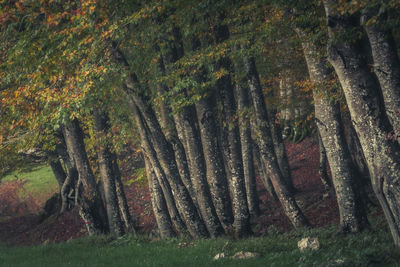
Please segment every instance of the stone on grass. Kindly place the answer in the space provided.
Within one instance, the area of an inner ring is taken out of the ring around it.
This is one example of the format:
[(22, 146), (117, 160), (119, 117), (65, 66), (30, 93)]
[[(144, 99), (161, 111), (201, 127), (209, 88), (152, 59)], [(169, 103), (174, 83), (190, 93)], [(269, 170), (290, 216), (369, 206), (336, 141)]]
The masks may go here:
[(259, 254), (258, 253), (248, 252), (240, 251), (238, 252), (231, 257), (233, 259), (247, 259), (259, 257)]
[(225, 253), (221, 252), (223, 253), (219, 253), (214, 256), (213, 260), (218, 260), (226, 257)]
[(304, 238), (299, 241), (298, 242), (298, 248), (301, 250), (299, 251), (303, 251), (306, 249), (316, 250), (320, 249), (320, 244), (318, 238), (314, 238), (306, 237), (308, 238)]

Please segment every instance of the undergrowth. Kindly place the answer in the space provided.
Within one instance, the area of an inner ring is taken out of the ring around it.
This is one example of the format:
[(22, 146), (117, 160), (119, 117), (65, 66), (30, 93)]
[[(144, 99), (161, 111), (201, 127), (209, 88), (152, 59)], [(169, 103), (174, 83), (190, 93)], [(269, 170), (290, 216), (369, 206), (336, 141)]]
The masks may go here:
[(55, 192), (57, 188), (57, 182), (49, 166), (38, 166), (26, 172), (13, 171), (0, 179), (0, 216), (21, 215), (38, 211), (51, 194)]
[[(337, 235), (337, 224), (326, 228), (310, 229), (303, 229), (282, 233), (272, 230), (266, 236), (237, 240), (226, 238), (199, 240), (193, 240), (182, 238), (175, 238), (163, 240), (151, 240), (142, 236), (127, 235), (119, 238), (108, 236), (87, 237), (60, 244), (53, 244), (30, 247), (0, 247), (0, 266), (400, 266), (400, 250), (394, 246), (389, 232), (383, 218), (372, 219), (373, 225), (361, 234)], [(297, 242), (303, 237), (318, 237), (322, 249), (302, 252), (297, 248)], [(230, 259), (229, 257), (240, 251), (258, 252), (260, 257), (252, 259), (240, 260)], [(226, 253), (227, 257), (219, 260), (213, 260), (214, 255), (222, 252)]]

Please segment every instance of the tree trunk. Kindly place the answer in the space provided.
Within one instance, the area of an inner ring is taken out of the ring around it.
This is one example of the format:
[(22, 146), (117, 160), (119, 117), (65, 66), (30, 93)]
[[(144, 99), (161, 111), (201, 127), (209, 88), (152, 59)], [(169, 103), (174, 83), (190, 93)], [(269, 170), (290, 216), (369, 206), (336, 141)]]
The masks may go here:
[[(373, 188), (383, 209), (393, 237), (395, 245), (400, 246), (400, 214), (399, 210), (400, 196), (400, 188), (399, 184), (400, 178), (400, 149), (398, 143), (388, 139), (388, 135), (391, 129), (380, 98), (379, 86), (370, 71), (365, 61), (359, 52), (358, 43), (344, 40), (340, 42), (330, 43), (328, 50), (328, 54), (329, 60), (335, 69), (343, 88), (354, 126), (357, 132), (366, 160), (371, 177)], [(357, 14), (353, 15), (340, 15), (335, 9), (336, 1), (324, 1), (327, 18), (330, 38), (334, 38), (334, 34), (358, 26), (358, 21)]]
[(271, 180), (269, 179), (267, 170), (262, 160), (261, 161), (261, 156), (260, 151), (257, 144), (253, 142), (253, 153), (255, 161), (256, 161), (258, 173), (261, 178), (264, 185), (272, 201), (279, 201), (272, 184)]
[(382, 92), (386, 113), (392, 125), (396, 139), (400, 138), (400, 61), (397, 52), (397, 47), (391, 32), (391, 29), (385, 29), (383, 25), (379, 25), (379, 22), (372, 23), (367, 21), (372, 17), (377, 15), (380, 6), (376, 7), (363, 10), (362, 20), (364, 25), (364, 28), (368, 36), (373, 58), (374, 71), (379, 81)]
[(80, 181), (82, 182), (83, 188), (82, 198), (79, 204), (79, 212), (86, 225), (89, 235), (93, 235), (108, 232), (108, 227), (106, 219), (106, 213), (96, 183), (86, 152), (83, 133), (76, 118), (67, 124), (64, 128), (64, 135), (68, 150), (70, 150), (75, 161)]
[[(232, 199), (234, 212), (234, 221), (235, 233), (237, 237), (244, 237), (250, 235), (251, 231), (250, 224), (250, 216), (247, 201), (245, 179), (243, 169), (243, 163), (238, 122), (235, 118), (236, 114), (236, 105), (234, 95), (234, 88), (231, 80), (230, 73), (219, 78), (216, 83), (216, 89), (222, 94), (223, 114), (223, 119), (226, 126), (225, 129), (228, 143), (227, 164), (230, 170), (231, 176)], [(232, 70), (231, 61), (227, 58), (222, 58), (217, 64), (219, 68), (223, 68), (229, 72)], [(226, 26), (220, 26), (220, 28), (217, 32), (227, 31), (229, 37), (229, 33)]]
[(344, 127), (341, 118), (339, 103), (334, 103), (325, 95), (330, 93), (318, 91), (318, 88), (324, 88), (324, 83), (330, 79), (329, 76), (330, 72), (327, 67), (328, 63), (325, 57), (318, 57), (317, 50), (306, 39), (305, 35), (299, 28), (297, 30), (298, 35), (303, 39), (302, 44), (311, 80), (315, 85), (313, 92), (316, 122), (322, 141), (324, 147), (325, 147), (332, 175), (332, 179), (336, 194), (340, 216), (340, 227), (342, 232), (361, 232), (367, 223), (365, 208), (362, 204), (361, 198), (357, 191), (356, 184), (356, 175), (354, 166), (347, 146), (343, 129)]
[(159, 183), (155, 173), (152, 167), (149, 159), (145, 156), (145, 163), (146, 173), (148, 181), (152, 204), (153, 210), (156, 220), (158, 228), (161, 238), (168, 238), (176, 236), (176, 234), (172, 226), (171, 220), (166, 202), (164, 198), (163, 191)]
[(278, 164), (288, 189), (291, 193), (295, 193), (296, 189), (293, 184), (293, 180), (291, 174), (289, 162), (286, 151), (281, 129), (279, 124), (275, 123), (276, 118), (275, 116), (276, 110), (272, 109), (272, 110), (268, 111), (268, 116), (270, 124), (271, 133)]
[[(162, 190), (164, 197), (168, 210), (170, 218), (174, 225), (178, 233), (186, 230), (186, 224), (182, 221), (180, 212), (178, 210), (172, 190), (159, 161), (150, 139), (150, 136), (147, 132), (148, 130), (146, 126), (140, 113), (135, 105), (133, 105), (133, 109), (135, 114), (136, 121), (138, 126), (142, 145), (142, 150), (145, 158), (147, 158), (149, 162), (149, 167), (151, 167), (151, 172), (154, 172), (156, 178), (158, 183)], [(157, 199), (160, 197), (153, 196)]]
[(67, 177), (67, 174), (66, 174), (62, 165), (60, 161), (57, 156), (57, 158), (53, 159), (55, 158), (49, 160), (50, 166), (56, 179), (58, 183), (60, 192), (61, 192), (62, 187)]
[(189, 167), (192, 181), (199, 208), (211, 237), (216, 237), (222, 235), (224, 231), (220, 222), (214, 206), (207, 180), (206, 173), (206, 167), (200, 137), (194, 120), (192, 119), (197, 117), (194, 107), (190, 106), (183, 109), (182, 113), (176, 114), (174, 116), (178, 131), (178, 135), (184, 144), (186, 153), (189, 160)]
[(72, 208), (74, 205), (75, 186), (78, 179), (78, 174), (74, 160), (72, 157), (72, 153), (68, 150), (65, 142), (65, 138), (63, 132), (63, 126), (62, 124), (56, 134), (56, 138), (60, 141), (56, 144), (56, 149), (55, 151), (61, 159), (64, 165), (63, 169), (66, 175), (66, 177), (60, 189), (61, 199), (62, 203), (61, 204), (60, 214), (67, 210)]
[(210, 101), (210, 97), (204, 99), (204, 98), (195, 104), (199, 125), (204, 156), (206, 166), (207, 178), (216, 212), (221, 222), (225, 229), (232, 224), (233, 220), (231, 200), (229, 193), (228, 184), (224, 167), (223, 158), (218, 142), (218, 135), (212, 108)]
[(115, 183), (115, 169), (114, 165), (116, 165), (116, 155), (112, 151), (112, 146), (107, 138), (108, 133), (110, 128), (108, 115), (95, 110), (94, 114), (95, 126), (97, 132), (96, 135), (98, 146), (97, 151), (100, 176), (103, 184), (104, 194), (104, 199), (106, 207), (108, 222), (110, 233), (116, 236), (121, 236), (123, 233), (123, 229)]
[(118, 201), (119, 208), (125, 228), (125, 232), (130, 232), (137, 233), (138, 229), (138, 227), (135, 219), (131, 214), (129, 210), (129, 208), (123, 184), (121, 178), (121, 173), (119, 167), (117, 163), (117, 158), (116, 158), (112, 161), (116, 163), (112, 165), (114, 169), (113, 171), (115, 180), (115, 184)]
[[(147, 131), (143, 127), (141, 136), (142, 140), (150, 138), (153, 145), (152, 149), (153, 149), (157, 156), (151, 157), (154, 162), (150, 162), (154, 168), (155, 161), (155, 160), (158, 159), (163, 172), (156, 173), (157, 176), (164, 174), (170, 185), (178, 208), (186, 224), (189, 233), (194, 237), (208, 237), (209, 235), (206, 227), (199, 214), (187, 189), (184, 185), (180, 176), (178, 168), (175, 159), (174, 152), (164, 135), (153, 111), (142, 98), (137, 95), (141, 93), (140, 84), (135, 74), (131, 74), (125, 82), (125, 89), (134, 107), (134, 112), (136, 115), (136, 119), (139, 123), (141, 120), (143, 125), (146, 123)], [(114, 59), (125, 67), (130, 67), (122, 52), (116, 48), (117, 44), (113, 43), (114, 52), (113, 53)], [(150, 143), (150, 139), (148, 142), (144, 142), (143, 144)]]
[[(186, 155), (184, 147), (181, 141), (178, 137), (175, 122), (170, 116), (171, 110), (166, 106), (164, 102), (159, 103), (159, 111), (160, 117), (159, 121), (165, 135), (166, 139), (171, 145), (173, 149), (177, 166), (179, 171), (180, 176), (183, 182), (190, 194), (193, 200), (196, 200), (196, 195), (195, 195), (189, 169)], [(164, 94), (167, 90), (163, 89), (159, 89), (160, 94)], [(160, 63), (162, 71), (165, 72), (163, 63)]]
[[(183, 181), (188, 180), (185, 184), (189, 191), (206, 225), (211, 237), (217, 237), (223, 234), (224, 230), (216, 213), (209, 188), (207, 182), (205, 165), (202, 147), (200, 137), (198, 133), (198, 128), (193, 120), (196, 116), (194, 106), (186, 107), (179, 113), (174, 109), (173, 122), (169, 116), (170, 110), (163, 104), (161, 113), (165, 125), (170, 120), (169, 124), (174, 126), (173, 132), (178, 135), (179, 139), (177, 137), (173, 144), (178, 167), (181, 172), (181, 177), (186, 177)], [(179, 52), (173, 52), (171, 47), (171, 51), (166, 56), (166, 63), (174, 63), (177, 59)], [(164, 61), (160, 60), (160, 68), (165, 75)], [(178, 160), (181, 158), (185, 160)]]
[(256, 179), (254, 167), (253, 152), (253, 146), (251, 137), (250, 120), (248, 112), (250, 105), (248, 90), (242, 85), (243, 81), (237, 81), (235, 88), (235, 93), (237, 100), (237, 111), (239, 119), (239, 127), (241, 146), (245, 184), (247, 200), (250, 215), (254, 218), (260, 214), (259, 205), (259, 201), (257, 193), (256, 184)]
[(318, 130), (319, 155), (319, 173), (321, 181), (324, 186), (326, 191), (329, 191), (331, 187), (331, 182), (330, 182), (327, 170), (327, 159), (326, 150), (323, 143), (321, 136), (321, 135)]
[[(156, 175), (159, 177), (164, 174), (172, 190), (179, 211), (184, 220), (190, 234), (194, 237), (208, 237), (209, 234), (204, 223), (198, 213), (189, 193), (181, 180), (174, 156), (174, 152), (162, 133), (161, 129), (153, 112), (150, 107), (147, 107), (136, 95), (131, 95), (133, 101), (137, 109), (135, 113), (137, 118), (138, 124), (142, 128), (147, 127), (146, 131), (142, 134), (141, 138), (147, 139), (152, 138), (144, 143), (146, 152), (154, 154), (150, 158), (153, 168), (155, 168)], [(157, 172), (157, 161), (158, 159), (160, 167), (158, 174)], [(153, 147), (149, 147), (150, 141)]]
[(262, 90), (258, 75), (256, 68), (255, 62), (253, 58), (244, 58), (244, 64), (246, 67), (248, 77), (248, 81), (252, 98), (255, 111), (255, 121), (257, 140), (262, 160), (265, 165), (275, 191), (284, 209), (285, 213), (296, 228), (306, 226), (308, 226), (308, 222), (299, 208), (293, 196), (288, 189), (286, 184), (283, 179), (275, 154), (269, 124), (265, 102), (263, 97)]

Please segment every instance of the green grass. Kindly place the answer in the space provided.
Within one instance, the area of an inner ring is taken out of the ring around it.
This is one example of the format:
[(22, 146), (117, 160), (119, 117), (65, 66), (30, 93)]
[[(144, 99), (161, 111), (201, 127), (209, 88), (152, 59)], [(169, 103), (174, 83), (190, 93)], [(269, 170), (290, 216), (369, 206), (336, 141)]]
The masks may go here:
[(37, 195), (48, 192), (54, 191), (57, 187), (57, 182), (51, 169), (49, 166), (39, 166), (33, 167), (33, 169), (26, 172), (22, 172), (16, 171), (12, 172), (5, 176), (1, 178), (0, 177), (1, 181), (12, 181), (16, 179), (21, 179), (26, 180), (23, 191), (21, 189), (21, 197), (23, 198), (27, 192), (31, 192), (33, 195)]
[[(369, 230), (357, 235), (340, 236), (336, 234), (337, 226), (326, 228), (294, 231), (282, 234), (272, 230), (266, 237), (251, 238), (242, 240), (222, 239), (189, 241), (184, 239), (172, 239), (157, 241), (150, 241), (143, 238), (130, 235), (116, 239), (108, 236), (94, 237), (88, 237), (61, 244), (54, 244), (30, 247), (0, 247), (0, 266), (156, 266), (325, 266), (400, 266), (400, 249), (393, 246), (392, 239), (381, 218), (381, 221)], [(261, 253), (261, 258), (242, 260), (225, 259), (214, 261), (213, 257), (218, 253), (223, 252), (230, 256), (239, 251), (248, 251)], [(297, 247), (297, 241), (306, 236), (318, 237), (322, 246), (320, 250), (300, 252)], [(188, 242), (192, 244), (187, 247), (180, 247), (180, 242)]]

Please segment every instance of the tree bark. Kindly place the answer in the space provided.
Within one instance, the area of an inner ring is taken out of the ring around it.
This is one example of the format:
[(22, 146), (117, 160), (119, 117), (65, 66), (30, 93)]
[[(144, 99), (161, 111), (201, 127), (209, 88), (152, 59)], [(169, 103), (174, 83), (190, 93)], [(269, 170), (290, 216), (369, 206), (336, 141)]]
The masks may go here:
[(50, 166), (56, 179), (58, 183), (60, 192), (61, 192), (62, 187), (67, 177), (67, 175), (60, 161), (57, 156), (57, 158), (50, 159)]
[(380, 6), (364, 9), (362, 13), (362, 22), (366, 31), (372, 52), (374, 72), (379, 80), (385, 106), (386, 113), (392, 125), (396, 139), (400, 138), (400, 61), (397, 52), (397, 47), (391, 32), (391, 29), (385, 29), (384, 26), (379, 24), (379, 22), (372, 23), (367, 21), (372, 17), (377, 15)]
[[(176, 126), (177, 121), (170, 117), (171, 112), (170, 108), (166, 106), (164, 102), (159, 103), (159, 111), (160, 117), (159, 121), (165, 135), (166, 139), (171, 145), (173, 149), (177, 166), (179, 171), (180, 176), (184, 184), (189, 192), (191, 196), (194, 201), (196, 200), (196, 195), (194, 192), (192, 181), (190, 174), (187, 158), (184, 147), (181, 141), (178, 137)], [(164, 94), (167, 89), (159, 89), (160, 94)], [(160, 63), (163, 73), (165, 72), (164, 67), (164, 63)]]
[(218, 137), (217, 129), (210, 101), (210, 97), (204, 99), (204, 98), (195, 104), (197, 116), (199, 124), (201, 138), (205, 162), (206, 162), (206, 168), (207, 178), (215, 208), (220, 221), (225, 229), (231, 225), (233, 221), (232, 206), (229, 191), (228, 183), (225, 172), (222, 153), (219, 145), (217, 141)]
[(264, 185), (269, 195), (273, 201), (279, 201), (279, 200), (272, 184), (271, 180), (269, 179), (267, 170), (262, 160), (261, 161), (261, 156), (260, 151), (255, 141), (253, 144), (253, 153), (255, 161), (257, 165), (257, 167), (258, 173), (261, 178)]
[(197, 117), (196, 113), (193, 107), (189, 107), (185, 107), (182, 112), (174, 115), (174, 119), (176, 123), (178, 131), (178, 134), (184, 145), (187, 156), (189, 160), (189, 167), (192, 181), (199, 209), (205, 222), (211, 237), (217, 237), (225, 233), (215, 209), (210, 190), (207, 182), (206, 171), (206, 164), (204, 159), (203, 150), (198, 130), (193, 119)]
[[(232, 198), (234, 213), (234, 221), (235, 233), (237, 237), (244, 237), (250, 235), (251, 231), (250, 224), (250, 216), (247, 201), (245, 181), (240, 137), (238, 121), (235, 118), (236, 114), (236, 105), (234, 95), (234, 87), (231, 80), (230, 73), (219, 78), (216, 83), (216, 88), (220, 93), (222, 97), (223, 111), (223, 115), (224, 124), (228, 127), (224, 127), (226, 132), (228, 145), (227, 154), (227, 162), (231, 175)], [(217, 67), (222, 68), (232, 73), (232, 64), (229, 58), (221, 58), (217, 63)], [(224, 32), (229, 37), (229, 32), (227, 26), (223, 25), (216, 31), (219, 33)]]
[(243, 85), (244, 81), (238, 81), (235, 87), (235, 91), (237, 106), (237, 110), (239, 121), (239, 127), (241, 147), (243, 164), (243, 169), (244, 173), (247, 202), (249, 210), (250, 215), (254, 218), (260, 214), (259, 203), (256, 186), (256, 179), (254, 167), (253, 152), (253, 145), (251, 137), (251, 133), (249, 113), (250, 104), (248, 91)]
[(118, 203), (122, 219), (124, 224), (125, 230), (126, 233), (130, 232), (137, 233), (138, 231), (138, 226), (135, 219), (131, 213), (130, 213), (128, 204), (124, 188), (124, 186), (121, 179), (121, 173), (119, 167), (117, 163), (117, 158), (116, 158), (112, 161), (116, 163), (112, 165), (114, 170), (113, 170), (115, 181), (116, 190), (118, 201)]
[[(159, 160), (160, 166), (163, 172), (156, 173), (157, 176), (164, 174), (170, 186), (179, 210), (190, 234), (194, 237), (208, 237), (209, 233), (195, 206), (193, 201), (179, 174), (179, 171), (175, 159), (174, 152), (164, 135), (153, 111), (146, 103), (142, 96), (139, 97), (141, 90), (139, 82), (135, 74), (131, 74), (125, 81), (125, 90), (132, 103), (136, 119), (138, 123), (146, 124), (147, 130), (143, 129), (141, 139), (144, 140), (150, 137), (153, 146), (149, 151), (154, 150), (157, 156), (149, 158), (155, 161), (150, 163), (155, 167), (156, 159)], [(130, 67), (123, 53), (117, 48), (115, 43), (113, 43), (113, 54), (114, 58), (117, 62), (125, 67)], [(143, 142), (145, 144), (150, 142)]]
[(302, 44), (311, 80), (315, 85), (313, 92), (316, 122), (329, 163), (332, 174), (332, 179), (336, 194), (340, 216), (340, 227), (342, 232), (360, 232), (368, 224), (365, 209), (357, 190), (356, 185), (356, 175), (354, 166), (347, 145), (343, 129), (344, 127), (341, 118), (339, 103), (335, 103), (328, 98), (329, 92), (321, 91), (326, 87), (324, 83), (329, 80), (329, 76), (330, 72), (327, 67), (328, 63), (326, 58), (318, 56), (316, 48), (306, 40), (306, 36), (301, 29), (296, 29), (297, 33), (302, 39)]
[[(170, 185), (163, 170), (155, 152), (149, 135), (148, 130), (139, 111), (133, 103), (133, 110), (135, 114), (136, 122), (138, 126), (142, 145), (142, 150), (145, 158), (147, 158), (149, 162), (149, 167), (151, 167), (151, 172), (154, 172), (156, 178), (158, 183), (162, 190), (169, 214), (171, 220), (176, 229), (177, 232), (182, 232), (186, 230), (186, 226), (181, 217), (180, 211), (179, 211)], [(157, 199), (160, 197), (153, 196)]]
[[(340, 42), (330, 43), (328, 47), (328, 56), (329, 60), (334, 67), (341, 83), (355, 128), (365, 155), (366, 160), (371, 177), (372, 186), (384, 211), (387, 220), (394, 240), (395, 245), (400, 246), (400, 214), (399, 210), (400, 196), (400, 188), (399, 184), (400, 178), (400, 149), (398, 143), (387, 138), (391, 128), (385, 113), (380, 96), (379, 86), (369, 70), (368, 66), (359, 51), (357, 42), (352, 42), (348, 40), (344, 40)], [(339, 14), (335, 8), (337, 2), (329, 0), (324, 2), (327, 19), (330, 38), (334, 38), (334, 35), (350, 28), (359, 26), (359, 19), (356, 15)]]
[(146, 173), (148, 181), (152, 204), (153, 210), (156, 220), (158, 228), (161, 238), (168, 238), (176, 236), (176, 234), (173, 228), (171, 219), (169, 214), (168, 209), (166, 202), (164, 198), (163, 191), (159, 183), (155, 173), (151, 165), (149, 158), (145, 156), (145, 163)]
[(69, 152), (67, 148), (63, 131), (63, 125), (61, 125), (59, 129), (56, 133), (56, 137), (58, 141), (55, 152), (61, 159), (64, 166), (63, 167), (66, 177), (63, 183), (60, 188), (61, 200), (61, 205), (60, 214), (67, 210), (72, 208), (74, 205), (74, 201), (75, 189), (76, 183), (78, 179), (78, 174), (74, 160), (72, 157), (72, 153)]
[(275, 122), (276, 118), (275, 116), (276, 110), (272, 109), (272, 110), (268, 111), (268, 116), (270, 124), (271, 133), (278, 164), (288, 189), (291, 193), (295, 193), (296, 189), (293, 184), (293, 180), (291, 174), (289, 162), (287, 155), (285, 146), (280, 125)]
[(254, 58), (244, 58), (244, 64), (246, 67), (248, 77), (248, 81), (252, 98), (255, 111), (255, 121), (257, 140), (262, 160), (266, 167), (266, 169), (273, 185), (275, 191), (283, 207), (286, 214), (295, 228), (307, 226), (310, 225), (299, 208), (293, 196), (288, 189), (286, 184), (283, 179), (276, 157), (272, 140), (265, 102), (263, 97), (262, 90), (255, 64)]
[(321, 135), (318, 130), (319, 155), (319, 173), (321, 181), (324, 186), (326, 191), (329, 191), (331, 187), (331, 182), (330, 182), (327, 170), (327, 161), (326, 150), (323, 143), (321, 136)]
[(121, 236), (123, 233), (123, 226), (119, 206), (115, 182), (115, 165), (117, 164), (116, 159), (116, 155), (112, 152), (112, 148), (109, 140), (107, 140), (107, 134), (110, 128), (108, 115), (96, 110), (94, 112), (95, 127), (97, 132), (96, 136), (98, 144), (98, 162), (100, 175), (103, 185), (104, 193), (104, 197), (110, 233), (116, 236)]
[[(173, 145), (179, 169), (184, 182), (190, 193), (203, 219), (211, 237), (216, 237), (220, 236), (225, 232), (216, 213), (209, 187), (207, 183), (204, 157), (199, 134), (193, 118), (197, 117), (193, 106), (185, 107), (179, 112), (173, 107), (174, 114), (171, 120), (170, 111), (162, 102), (161, 111), (163, 119), (165, 125), (172, 125), (168, 128), (174, 133), (167, 134), (167, 138), (172, 139), (171, 135), (177, 138), (170, 141)], [(173, 64), (183, 53), (183, 49), (179, 49), (181, 41), (179, 31), (176, 27), (173, 32), (174, 42), (170, 43), (170, 50), (165, 56), (165, 61), (161, 58), (159, 63), (161, 71), (165, 76), (165, 69), (164, 62), (167, 64)]]
[(64, 128), (64, 134), (67, 147), (70, 150), (75, 161), (80, 181), (82, 182), (83, 188), (82, 198), (79, 204), (79, 212), (86, 225), (89, 235), (93, 235), (107, 232), (108, 228), (105, 209), (104, 208), (99, 191), (96, 184), (95, 178), (90, 165), (86, 152), (83, 133), (76, 118), (67, 124)]
[[(164, 174), (172, 190), (179, 211), (184, 220), (188, 230), (192, 237), (198, 237), (202, 238), (210, 236), (203, 221), (199, 215), (189, 193), (181, 180), (174, 156), (174, 152), (162, 133), (161, 129), (153, 112), (150, 107), (147, 107), (136, 95), (131, 95), (133, 101), (137, 109), (135, 112), (140, 128), (146, 127), (147, 129), (141, 136), (142, 139), (152, 138), (145, 142), (144, 141), (145, 148), (147, 153), (151, 153), (155, 156), (150, 156), (151, 163), (154, 169), (158, 159), (161, 168), (158, 175), (156, 168), (155, 170), (158, 177)], [(153, 147), (147, 146), (149, 145), (151, 140)]]

